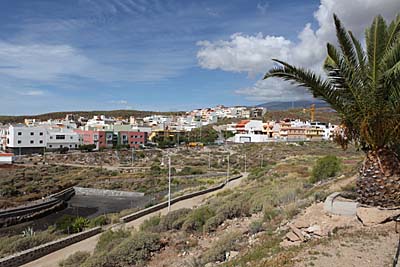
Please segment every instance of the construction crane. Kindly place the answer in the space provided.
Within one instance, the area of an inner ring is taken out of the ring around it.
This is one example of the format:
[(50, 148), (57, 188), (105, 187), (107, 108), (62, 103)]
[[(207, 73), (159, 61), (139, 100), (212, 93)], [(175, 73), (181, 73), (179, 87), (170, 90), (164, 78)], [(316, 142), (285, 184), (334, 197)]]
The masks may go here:
[(310, 109), (305, 109), (304, 107), (303, 111), (304, 115), (307, 111), (310, 111), (311, 122), (314, 122), (315, 120), (315, 104), (311, 104)]

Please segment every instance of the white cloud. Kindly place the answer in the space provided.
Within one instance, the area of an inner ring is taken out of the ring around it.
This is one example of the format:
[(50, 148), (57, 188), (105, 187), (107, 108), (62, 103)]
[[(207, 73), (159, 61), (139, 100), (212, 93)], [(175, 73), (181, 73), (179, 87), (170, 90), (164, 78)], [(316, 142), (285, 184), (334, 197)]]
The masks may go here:
[(20, 95), (27, 96), (41, 96), (45, 94), (45, 92), (41, 90), (28, 90), (30, 91), (19, 92)]
[(113, 104), (123, 105), (127, 105), (128, 103), (128, 101), (124, 100), (114, 100), (109, 102)]
[(266, 14), (266, 12), (269, 6), (269, 2), (264, 2), (266, 3), (258, 3), (257, 5), (257, 9), (259, 10), (261, 14)]
[[(128, 58), (121, 55), (116, 51), (111, 58), (107, 59), (107, 64), (103, 63), (88, 56), (83, 51), (69, 45), (29, 44), (18, 44), (6, 42), (0, 40), (0, 75), (29, 81), (50, 82), (55, 82), (67, 78), (76, 77), (80, 77), (103, 82), (130, 81), (149, 81), (160, 80), (178, 75), (188, 66), (192, 65), (192, 60), (187, 57), (179, 57), (175, 59), (173, 55), (163, 54), (154, 57), (157, 58), (149, 62), (148, 59), (136, 58), (132, 57), (130, 62), (126, 58), (129, 68), (112, 65), (114, 59), (118, 61), (120, 57)], [(141, 60), (145, 62), (137, 62)]]
[(249, 36), (238, 33), (233, 35), (232, 35), (228, 41), (223, 41), (223, 40), (212, 43), (208, 41), (201, 41), (196, 43), (201, 47), (197, 54), (198, 61), (201, 67), (209, 69), (221, 69), (225, 71), (238, 72), (246, 72), (250, 75), (254, 75), (264, 71), (272, 66), (272, 62), (268, 59), (272, 57), (287, 59), (289, 52), (291, 42), (282, 37), (266, 36), (265, 37), (260, 33), (255, 36)]
[[(229, 40), (220, 40), (215, 42), (203, 41), (198, 43), (201, 47), (197, 55), (200, 66), (207, 69), (219, 69), (234, 72), (246, 72), (251, 75), (264, 73), (273, 66), (271, 58), (277, 58), (293, 64), (310, 68), (316, 71), (321, 71), (322, 63), (326, 54), (326, 42), (335, 42), (336, 37), (333, 20), (333, 13), (337, 14), (347, 29), (352, 30), (355, 35), (363, 40), (364, 29), (372, 22), (373, 17), (379, 14), (389, 20), (393, 19), (400, 9), (400, 0), (355, 0), (351, 1), (345, 0), (321, 0), (320, 5), (314, 16), (318, 23), (318, 29), (314, 31), (310, 24), (306, 24), (303, 30), (299, 33), (297, 42), (293, 42), (281, 36), (264, 36), (260, 33), (254, 36), (249, 36), (241, 34), (233, 34)], [(249, 100), (264, 101), (303, 99), (312, 98), (302, 89), (296, 88), (288, 83), (277, 80), (269, 80), (265, 81), (259, 80), (252, 87), (239, 89), (235, 93), (246, 96)]]

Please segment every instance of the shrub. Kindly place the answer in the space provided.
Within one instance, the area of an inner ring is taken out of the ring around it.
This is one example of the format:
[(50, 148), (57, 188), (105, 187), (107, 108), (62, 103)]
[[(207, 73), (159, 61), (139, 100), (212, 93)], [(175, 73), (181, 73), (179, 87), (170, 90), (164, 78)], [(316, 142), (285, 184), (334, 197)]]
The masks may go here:
[(210, 232), (215, 231), (218, 227), (220, 225), (225, 221), (225, 216), (224, 218), (223, 214), (217, 214), (217, 215), (212, 217), (207, 220), (204, 226), (204, 231), (206, 232)]
[(271, 205), (265, 205), (263, 208), (263, 213), (264, 215), (263, 220), (267, 222), (272, 220), (280, 214), (280, 211), (276, 208), (275, 208)]
[(24, 237), (20, 236), (14, 237), (9, 237), (0, 239), (0, 255), (2, 256), (18, 252), (29, 249), (54, 240), (58, 237), (56, 235), (45, 232), (39, 232), (34, 235)]
[(182, 226), (185, 220), (187, 215), (191, 212), (191, 209), (190, 209), (185, 208), (181, 209), (169, 212), (168, 214), (162, 217), (161, 218), (159, 226), (161, 231), (166, 231), (174, 229), (179, 230)]
[(159, 213), (158, 215), (153, 216), (148, 219), (147, 219), (140, 225), (140, 229), (141, 231), (158, 232), (159, 230), (159, 226), (161, 218)]
[[(128, 266), (144, 266), (146, 261), (150, 258), (151, 254), (161, 249), (162, 245), (158, 234), (140, 231), (140, 232), (135, 233), (131, 236), (120, 240), (116, 246), (110, 250), (99, 253), (95, 253), (93, 257), (83, 264), (83, 266), (88, 267)], [(115, 238), (113, 241), (115, 242)]]
[(312, 176), (310, 180), (310, 182), (314, 183), (332, 177), (336, 176), (339, 171), (341, 170), (341, 163), (340, 159), (335, 156), (331, 155), (329, 155), (322, 158), (318, 159), (312, 170)]
[(116, 246), (123, 240), (130, 236), (130, 232), (122, 229), (114, 231), (112, 230), (105, 231), (107, 232), (102, 233), (96, 246), (95, 253), (104, 251), (105, 252), (110, 251)]
[(257, 220), (252, 222), (251, 223), (249, 227), (249, 230), (250, 234), (255, 234), (264, 230), (263, 226), (263, 222), (261, 220)]
[(237, 244), (239, 240), (240, 242), (241, 233), (237, 232), (231, 232), (224, 235), (217, 241), (205, 252), (201, 258), (201, 263), (204, 265), (210, 262), (222, 261), (221, 262), (225, 261), (226, 257), (226, 253), (232, 250), (237, 249)]
[(239, 217), (246, 216), (250, 215), (249, 206), (247, 202), (248, 201), (242, 201), (239, 200), (235, 201), (230, 201), (226, 203), (219, 208), (217, 210), (217, 214), (222, 214), (225, 219), (231, 219)]
[(103, 215), (96, 217), (90, 220), (89, 225), (89, 227), (94, 227), (106, 225), (110, 223), (112, 221), (107, 216)]
[(215, 215), (215, 213), (208, 207), (204, 206), (194, 210), (190, 213), (188, 215), (182, 226), (182, 230), (189, 232), (198, 231), (202, 231), (204, 225), (207, 220)]
[(76, 218), (75, 218), (72, 224), (72, 232), (77, 233), (82, 231), (89, 226), (89, 220), (83, 217), (78, 217)]
[(62, 260), (59, 264), (60, 267), (79, 267), (90, 257), (90, 253), (89, 252), (85, 252), (79, 251), (75, 253), (74, 253), (64, 260)]

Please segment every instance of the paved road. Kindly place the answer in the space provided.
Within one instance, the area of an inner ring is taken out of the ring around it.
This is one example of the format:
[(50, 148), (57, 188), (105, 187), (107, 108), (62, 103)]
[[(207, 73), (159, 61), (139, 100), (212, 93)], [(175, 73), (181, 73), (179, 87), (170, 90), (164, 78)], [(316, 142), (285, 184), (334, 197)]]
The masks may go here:
[[(84, 251), (93, 252), (96, 245), (98, 241), (100, 234), (99, 234), (92, 237), (69, 246), (62, 249), (49, 254), (43, 257), (22, 266), (27, 267), (58, 267), (58, 262), (66, 258), (70, 255), (78, 251)], [(172, 205), (170, 210), (175, 210), (183, 208), (192, 208), (202, 203), (205, 199), (222, 191), (233, 188), (238, 186), (245, 177), (247, 177), (247, 174), (245, 174), (240, 178), (230, 182), (223, 188), (219, 190), (203, 195), (199, 196), (189, 199), (181, 201)], [(159, 213), (163, 215), (167, 213), (169, 209), (165, 208), (161, 210), (150, 214), (145, 216), (124, 224), (114, 226), (113, 229), (124, 227), (129, 228), (135, 228), (139, 227), (142, 222), (147, 219)]]

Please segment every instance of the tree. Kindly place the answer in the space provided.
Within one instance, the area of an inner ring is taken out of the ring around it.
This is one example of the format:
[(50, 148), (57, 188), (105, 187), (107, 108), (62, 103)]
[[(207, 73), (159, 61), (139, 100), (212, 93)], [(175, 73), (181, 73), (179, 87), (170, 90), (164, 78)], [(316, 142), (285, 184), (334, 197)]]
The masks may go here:
[(335, 140), (345, 148), (349, 142), (353, 142), (367, 154), (357, 182), (357, 191), (359, 195), (359, 201), (366, 204), (377, 205), (388, 207), (400, 205), (400, 169), (399, 158), (395, 152), (400, 143), (400, 126), (398, 122), (400, 113), (400, 15), (389, 24), (380, 16), (375, 17), (371, 25), (365, 30), (366, 43), (365, 48), (354, 36), (352, 32), (345, 29), (338, 17), (334, 14), (334, 20), (339, 48), (329, 43), (327, 45), (327, 56), (323, 66), (327, 77), (323, 77), (303, 68), (294, 66), (282, 61), (274, 59), (279, 65), (268, 71), (264, 78), (276, 77), (293, 82), (308, 89), (315, 97), (325, 101), (338, 112), (342, 122), (340, 129), (337, 133)]

